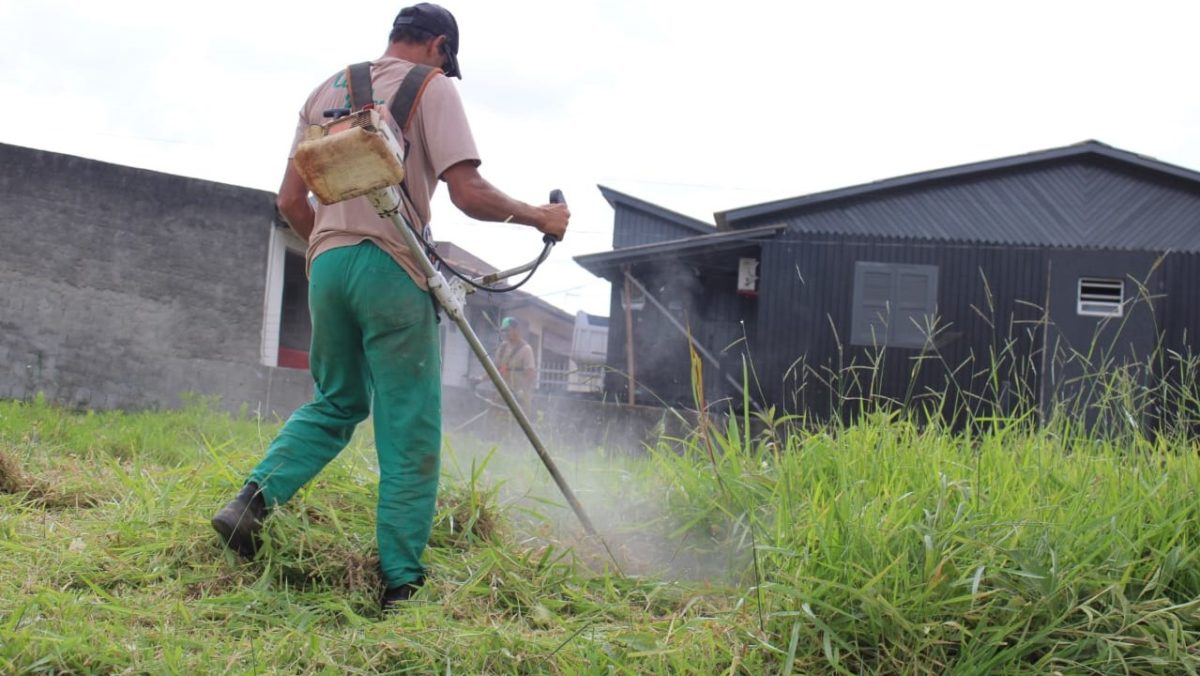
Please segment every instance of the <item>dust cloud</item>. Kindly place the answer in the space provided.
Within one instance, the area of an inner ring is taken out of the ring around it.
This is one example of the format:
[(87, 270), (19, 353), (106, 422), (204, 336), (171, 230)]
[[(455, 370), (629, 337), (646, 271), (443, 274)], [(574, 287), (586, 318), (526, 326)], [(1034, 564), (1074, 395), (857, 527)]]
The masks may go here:
[(655, 475), (646, 449), (605, 447), (597, 448), (573, 447), (568, 442), (546, 443), (549, 454), (596, 529), (599, 539), (588, 535), (534, 449), (515, 425), (500, 425), (501, 432), (485, 440), (466, 432), (446, 434), (442, 472), (456, 480), (467, 480), (474, 474), (485, 487), (496, 487), (497, 502), (511, 526), (513, 538), (520, 543), (571, 548), (580, 562), (597, 571), (612, 567), (614, 558), (623, 574), (672, 581), (733, 582), (744, 573), (752, 555), (749, 542), (730, 545), (727, 537), (718, 541), (685, 526), (681, 518), (670, 510), (670, 497), (679, 490), (663, 477)]

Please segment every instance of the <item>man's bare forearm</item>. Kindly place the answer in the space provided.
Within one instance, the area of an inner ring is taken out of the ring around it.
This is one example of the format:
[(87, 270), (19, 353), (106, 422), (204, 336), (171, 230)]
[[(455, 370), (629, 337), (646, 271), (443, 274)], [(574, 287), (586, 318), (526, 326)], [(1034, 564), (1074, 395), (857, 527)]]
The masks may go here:
[(452, 203), (464, 213), (477, 220), (499, 222), (512, 222), (524, 225), (537, 226), (540, 222), (540, 216), (535, 207), (512, 198), (495, 187), (481, 176), (475, 175), (462, 183), (459, 190), (451, 192)]
[(315, 213), (309, 200), (307, 187), (289, 160), (280, 189), (277, 196), (276, 205), (280, 213), (290, 226), (303, 240), (307, 241), (314, 227)]
[(512, 198), (491, 184), (479, 174), (476, 166), (468, 162), (462, 162), (448, 169), (442, 176), (449, 186), (451, 199), (456, 207), (470, 217), (478, 220), (498, 222), (510, 222), (532, 226), (544, 233), (561, 240), (566, 230), (570, 212), (565, 204), (550, 204), (535, 206)]

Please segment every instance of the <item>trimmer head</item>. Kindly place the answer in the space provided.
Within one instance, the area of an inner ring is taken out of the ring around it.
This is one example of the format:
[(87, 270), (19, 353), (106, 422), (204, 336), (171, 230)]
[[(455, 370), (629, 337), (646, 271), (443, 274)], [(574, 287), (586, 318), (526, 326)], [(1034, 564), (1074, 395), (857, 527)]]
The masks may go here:
[(323, 125), (310, 127), (304, 140), (297, 147), (293, 160), (294, 166), (308, 187), (322, 204), (328, 205), (364, 195), (378, 189), (399, 184), (404, 178), (404, 148), (375, 108), (368, 108), (344, 116)]

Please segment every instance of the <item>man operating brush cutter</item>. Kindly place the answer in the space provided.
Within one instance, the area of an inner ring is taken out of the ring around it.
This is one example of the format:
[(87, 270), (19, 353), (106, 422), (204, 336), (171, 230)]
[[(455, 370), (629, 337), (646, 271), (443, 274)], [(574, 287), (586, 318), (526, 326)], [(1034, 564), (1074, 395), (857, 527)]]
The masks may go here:
[(402, 216), (429, 241), (430, 199), (440, 179), (447, 184), (452, 202), (467, 215), (478, 220), (526, 224), (558, 241), (565, 233), (570, 214), (565, 204), (530, 205), (510, 197), (487, 182), (478, 171), (480, 160), (452, 77), (461, 77), (458, 60), (459, 34), (455, 18), (441, 6), (423, 3), (402, 9), (394, 22), (386, 52), (368, 65), (358, 64), (331, 76), (313, 91), (300, 111), (295, 140), (279, 193), (277, 207), (294, 230), (308, 241), (309, 300), (312, 329), (310, 368), (314, 381), (314, 399), (292, 415), (237, 495), (211, 521), (224, 542), (248, 558), (258, 551), (262, 524), (270, 509), (286, 502), (346, 446), (355, 428), (372, 411), (380, 471), (377, 522), (379, 557), (386, 590), (382, 600), (384, 609), (408, 598), (425, 581), (421, 558), (432, 528), (440, 463), (441, 388), (436, 315), (424, 273), (399, 230), (365, 196), (312, 207), (296, 158), (297, 148), (315, 128), (352, 111), (374, 108), (403, 148)]

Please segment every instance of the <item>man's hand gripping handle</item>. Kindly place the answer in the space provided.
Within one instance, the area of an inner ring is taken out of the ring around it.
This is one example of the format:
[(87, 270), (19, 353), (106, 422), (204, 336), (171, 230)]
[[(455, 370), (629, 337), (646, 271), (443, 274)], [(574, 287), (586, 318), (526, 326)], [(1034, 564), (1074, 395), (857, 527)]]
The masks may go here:
[(543, 208), (551, 211), (549, 224), (541, 228), (544, 233), (543, 241), (547, 244), (553, 245), (562, 239), (565, 233), (570, 215), (562, 190), (555, 189), (550, 192), (549, 204)]

